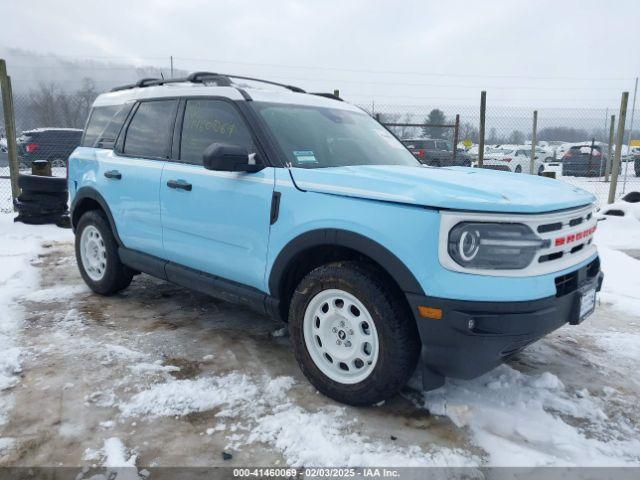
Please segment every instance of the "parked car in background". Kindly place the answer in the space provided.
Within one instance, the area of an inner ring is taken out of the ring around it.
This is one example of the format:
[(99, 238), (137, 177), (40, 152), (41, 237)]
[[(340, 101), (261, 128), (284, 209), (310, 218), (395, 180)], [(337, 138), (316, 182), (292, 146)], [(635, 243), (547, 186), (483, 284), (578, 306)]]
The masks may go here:
[[(530, 147), (521, 146), (520, 148), (503, 146), (497, 149), (492, 153), (485, 154), (483, 164), (483, 168), (506, 171), (517, 173), (530, 173), (530, 161), (531, 151)], [(542, 160), (536, 156), (534, 167), (534, 173), (541, 175), (544, 170), (544, 166)]]
[(604, 175), (606, 158), (603, 154), (603, 149), (602, 145), (583, 144), (571, 146), (566, 152), (562, 158), (563, 172), (563, 176), (592, 177), (596, 177)]
[(453, 157), (453, 149), (452, 145), (449, 141), (441, 139), (434, 139), (422, 138), (420, 139), (403, 139), (402, 142), (414, 155), (421, 163), (431, 166), (441, 167), (442, 166), (471, 166), (472, 158), (461, 149), (456, 150), (455, 160)]
[(640, 177), (640, 152), (634, 154), (634, 168), (636, 177)]
[(26, 131), (24, 131), (17, 139), (18, 156), (21, 169), (25, 169), (30, 168), (32, 162), (38, 160), (46, 160), (50, 161), (53, 167), (65, 167), (69, 156), (80, 143), (83, 131), (81, 129), (61, 128), (40, 128)]

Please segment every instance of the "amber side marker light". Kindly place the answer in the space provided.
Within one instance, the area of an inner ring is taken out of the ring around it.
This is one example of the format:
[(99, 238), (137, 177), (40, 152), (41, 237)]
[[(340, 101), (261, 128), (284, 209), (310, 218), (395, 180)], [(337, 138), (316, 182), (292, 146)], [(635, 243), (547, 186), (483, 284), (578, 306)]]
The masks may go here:
[(435, 320), (439, 320), (442, 318), (443, 314), (442, 310), (438, 308), (435, 308), (423, 306), (418, 306), (418, 311), (420, 316), (424, 318), (434, 319)]

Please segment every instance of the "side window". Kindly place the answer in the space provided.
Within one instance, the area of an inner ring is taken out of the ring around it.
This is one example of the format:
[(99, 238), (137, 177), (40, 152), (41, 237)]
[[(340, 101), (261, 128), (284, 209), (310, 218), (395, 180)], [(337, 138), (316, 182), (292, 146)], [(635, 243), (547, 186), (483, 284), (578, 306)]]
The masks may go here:
[(108, 106), (94, 107), (91, 112), (85, 131), (82, 146), (87, 147), (93, 147), (98, 137), (102, 132), (113, 116), (122, 107), (119, 105), (114, 105), (112, 106)]
[(182, 131), (180, 149), (180, 160), (185, 163), (201, 165), (204, 150), (213, 143), (225, 143), (245, 147), (251, 153), (255, 150), (249, 129), (234, 107), (227, 102), (218, 100), (194, 99), (186, 102)]
[(432, 140), (428, 141), (426, 141), (424, 145), (424, 148), (430, 150), (435, 150), (436, 148), (436, 142)]
[(141, 102), (127, 129), (123, 150), (125, 154), (134, 156), (152, 158), (164, 158), (168, 155), (169, 142), (171, 138), (177, 100), (154, 100)]

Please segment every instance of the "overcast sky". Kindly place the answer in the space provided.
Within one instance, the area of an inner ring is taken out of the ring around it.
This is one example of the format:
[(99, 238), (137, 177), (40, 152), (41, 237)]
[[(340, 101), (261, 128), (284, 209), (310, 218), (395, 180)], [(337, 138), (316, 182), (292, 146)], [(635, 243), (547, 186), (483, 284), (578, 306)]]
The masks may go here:
[(0, 0), (0, 14), (5, 20), (0, 31), (0, 45), (71, 57), (89, 57), (107, 61), (168, 66), (172, 54), (177, 68), (250, 74), (285, 81), (315, 91), (339, 88), (344, 96), (355, 101), (384, 103), (475, 102), (481, 89), (487, 89), (491, 100), (512, 104), (579, 105), (617, 106), (621, 90), (633, 90), (633, 78), (640, 74), (640, 0), (527, 1), (507, 0), (458, 1), (279, 1), (147, 0), (20, 1)]

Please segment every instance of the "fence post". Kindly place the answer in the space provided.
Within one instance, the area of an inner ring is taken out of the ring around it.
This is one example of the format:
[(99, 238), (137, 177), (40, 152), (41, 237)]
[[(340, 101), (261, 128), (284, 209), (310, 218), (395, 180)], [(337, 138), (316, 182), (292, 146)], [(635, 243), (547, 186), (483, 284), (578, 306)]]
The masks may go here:
[(537, 117), (538, 113), (537, 110), (533, 112), (533, 125), (531, 145), (530, 164), (530, 174), (533, 175), (535, 168), (535, 159), (537, 136)]
[(622, 95), (618, 122), (615, 155), (612, 165), (610, 189), (609, 190), (608, 203), (610, 204), (614, 202), (615, 198), (618, 176), (619, 177), (622, 146), (624, 141), (625, 127), (625, 122), (629, 92), (623, 92)]
[(340, 93), (339, 89), (334, 89), (333, 94), (334, 96), (339, 98), (340, 97)]
[(483, 167), (484, 152), (485, 138), (485, 126), (486, 104), (486, 91), (481, 91), (480, 114), (479, 139), (478, 162), (478, 167), (481, 168)]
[(610, 122), (609, 142), (608, 146), (606, 162), (605, 171), (605, 182), (609, 182), (611, 170), (612, 158), (613, 148), (615, 129), (615, 115), (611, 115)]
[(455, 165), (456, 156), (457, 152), (457, 146), (459, 139), (459, 129), (460, 115), (456, 113), (454, 130), (453, 145), (453, 150), (452, 163)]
[(11, 85), (11, 79), (7, 74), (6, 63), (4, 59), (0, 59), (0, 88), (2, 91), (2, 101), (4, 116), (5, 130), (7, 141), (11, 188), (13, 200), (20, 194), (18, 184), (19, 166), (18, 164), (16, 139), (15, 120), (13, 106), (13, 101)]

